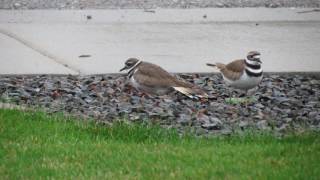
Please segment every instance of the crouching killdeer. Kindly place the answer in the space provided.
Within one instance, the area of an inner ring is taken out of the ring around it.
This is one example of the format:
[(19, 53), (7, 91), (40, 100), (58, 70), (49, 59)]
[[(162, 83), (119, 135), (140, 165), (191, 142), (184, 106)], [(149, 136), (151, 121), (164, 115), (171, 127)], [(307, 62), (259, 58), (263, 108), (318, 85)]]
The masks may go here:
[(263, 76), (263, 72), (261, 66), (262, 63), (260, 59), (260, 53), (256, 51), (252, 51), (247, 54), (247, 58), (245, 59), (236, 60), (226, 65), (221, 63), (217, 63), (213, 64), (207, 63), (208, 67), (209, 66), (217, 67), (220, 71), (226, 83), (232, 87), (242, 90), (247, 91), (257, 86), (261, 81)]
[(127, 75), (133, 87), (139, 90), (150, 94), (157, 95), (164, 95), (174, 90), (175, 90), (191, 98), (206, 98), (209, 96), (205, 92), (198, 87), (195, 86), (190, 83), (182, 81), (173, 76), (159, 66), (151, 63), (142, 61), (135, 58), (130, 58), (125, 62), (125, 66), (119, 71), (128, 70)]

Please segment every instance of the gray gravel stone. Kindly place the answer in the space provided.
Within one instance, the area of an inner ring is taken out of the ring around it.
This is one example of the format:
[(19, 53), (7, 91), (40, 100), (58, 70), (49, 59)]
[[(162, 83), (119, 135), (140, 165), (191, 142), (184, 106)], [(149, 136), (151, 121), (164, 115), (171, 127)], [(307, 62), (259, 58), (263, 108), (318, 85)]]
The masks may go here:
[(203, 128), (209, 130), (218, 130), (222, 129), (222, 127), (223, 123), (217, 118), (216, 117), (212, 117), (206, 116), (202, 125), (200, 126)]
[(256, 123), (258, 129), (261, 130), (268, 130), (271, 128), (268, 126), (268, 122), (265, 120), (260, 120), (262, 121), (258, 121), (257, 124)]
[(209, 135), (226, 134), (251, 128), (264, 131), (272, 131), (277, 134), (286, 133), (288, 129), (301, 130), (320, 128), (320, 98), (316, 94), (320, 95), (319, 76), (299, 75), (274, 75), (270, 76), (266, 74), (258, 90), (253, 96), (253, 102), (249, 103), (247, 107), (243, 104), (227, 104), (224, 98), (228, 98), (230, 89), (223, 82), (220, 75), (182, 74), (181, 78), (194, 83), (206, 90), (209, 95), (214, 95), (215, 97), (206, 102), (192, 100), (178, 93), (171, 93), (164, 97), (143, 96), (129, 85), (123, 75), (70, 76), (0, 76), (0, 101), (7, 101), (21, 105), (41, 107), (49, 112), (64, 112), (83, 117), (90, 117), (105, 123), (112, 123), (115, 119), (124, 118), (133, 121), (159, 122), (164, 127), (174, 127), (180, 132), (188, 131), (192, 127), (197, 135)]

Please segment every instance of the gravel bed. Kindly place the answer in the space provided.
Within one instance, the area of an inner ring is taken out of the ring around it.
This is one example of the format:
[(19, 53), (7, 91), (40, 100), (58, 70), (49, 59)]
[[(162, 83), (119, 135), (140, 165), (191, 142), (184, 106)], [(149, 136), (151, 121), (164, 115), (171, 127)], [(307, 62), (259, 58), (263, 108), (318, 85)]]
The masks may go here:
[(285, 7), (320, 7), (320, 0), (160, 0), (162, 1), (156, 0), (96, 0), (92, 1), (84, 0), (13, 0), (0, 0), (0, 9), (119, 9), (117, 8), (126, 9), (140, 9), (163, 8), (207, 8), (212, 7), (219, 8), (242, 7), (266, 7), (270, 8)]
[(10, 101), (19, 105), (43, 108), (49, 112), (64, 112), (83, 117), (91, 117), (102, 123), (110, 123), (124, 117), (130, 122), (141, 121), (152, 123), (157, 123), (164, 127), (177, 129), (181, 132), (192, 131), (198, 135), (229, 134), (241, 132), (247, 129), (269, 131), (280, 135), (293, 131), (320, 130), (320, 76), (298, 74), (266, 75), (258, 90), (253, 92), (250, 103), (232, 103), (226, 101), (231, 93), (235, 96), (242, 94), (229, 88), (224, 84), (220, 75), (216, 74), (179, 74), (181, 78), (194, 83), (206, 90), (210, 96), (209, 101), (202, 101), (192, 100), (177, 93), (170, 94), (165, 97), (156, 97), (144, 96), (132, 88), (123, 74), (115, 74), (113, 75), (78, 76), (52, 76), (48, 75), (30, 76), (0, 76), (0, 101)]

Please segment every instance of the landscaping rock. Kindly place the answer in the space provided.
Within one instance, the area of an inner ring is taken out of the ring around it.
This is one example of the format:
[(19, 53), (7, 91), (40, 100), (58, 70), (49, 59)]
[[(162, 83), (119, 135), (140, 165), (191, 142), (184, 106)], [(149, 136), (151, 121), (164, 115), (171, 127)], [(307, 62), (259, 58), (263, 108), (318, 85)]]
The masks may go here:
[(129, 121), (136, 121), (157, 122), (165, 128), (175, 128), (182, 133), (191, 129), (198, 135), (229, 134), (240, 130), (244, 131), (250, 128), (263, 131), (271, 131), (277, 134), (286, 133), (288, 129), (301, 130), (313, 129), (320, 130), (320, 85), (319, 76), (293, 74), (273, 75), (265, 75), (258, 89), (250, 97), (250, 103), (246, 105), (242, 102), (231, 104), (226, 101), (229, 95), (239, 95), (225, 85), (220, 75), (214, 74), (180, 74), (180, 78), (193, 83), (207, 91), (209, 95), (215, 97), (203, 102), (191, 99), (179, 93), (174, 92), (162, 97), (145, 95), (128, 85), (126, 78), (122, 74), (114, 75), (76, 76), (52, 76), (48, 75), (20, 76), (0, 76), (0, 101), (31, 107), (36, 107), (51, 112), (63, 112), (85, 118), (89, 117), (108, 124), (119, 118)]

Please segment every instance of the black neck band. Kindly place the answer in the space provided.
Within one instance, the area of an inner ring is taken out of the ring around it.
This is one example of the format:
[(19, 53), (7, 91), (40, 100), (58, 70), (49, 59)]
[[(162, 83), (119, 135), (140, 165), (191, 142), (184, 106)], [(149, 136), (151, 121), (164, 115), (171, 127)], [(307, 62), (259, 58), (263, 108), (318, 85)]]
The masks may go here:
[(248, 76), (253, 77), (258, 77), (262, 76), (263, 71), (262, 73), (262, 71), (258, 73), (252, 72), (249, 70), (247, 69), (245, 70)]
[(133, 68), (127, 73), (129, 74), (127, 74), (130, 79), (133, 75), (134, 71), (134, 70), (137, 68)]
[(258, 64), (258, 65), (249, 64), (246, 60), (245, 62), (247, 67), (251, 68), (252, 69), (256, 69), (256, 70), (261, 68), (261, 65)]

